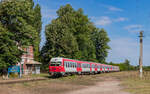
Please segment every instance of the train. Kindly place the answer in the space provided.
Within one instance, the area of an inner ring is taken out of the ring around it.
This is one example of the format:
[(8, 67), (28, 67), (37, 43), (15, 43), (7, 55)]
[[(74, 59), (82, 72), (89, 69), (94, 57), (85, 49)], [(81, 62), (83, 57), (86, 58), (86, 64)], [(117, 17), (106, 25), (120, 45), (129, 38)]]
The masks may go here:
[(78, 75), (83, 74), (96, 74), (103, 73), (112, 72), (116, 72), (120, 71), (119, 67), (117, 66), (115, 66), (104, 64), (94, 62), (86, 61), (82, 61), (71, 59), (59, 57), (54, 57), (56, 58), (51, 58), (50, 62), (49, 63), (49, 74), (52, 76), (63, 76), (67, 75), (80, 74)]

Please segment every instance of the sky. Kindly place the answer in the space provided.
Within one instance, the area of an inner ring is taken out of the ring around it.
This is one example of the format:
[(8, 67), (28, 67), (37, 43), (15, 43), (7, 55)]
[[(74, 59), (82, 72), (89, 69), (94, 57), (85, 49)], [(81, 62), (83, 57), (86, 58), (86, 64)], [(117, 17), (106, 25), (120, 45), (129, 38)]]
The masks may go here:
[(107, 32), (110, 39), (109, 45), (111, 49), (106, 60), (107, 62), (111, 62), (120, 63), (125, 61), (125, 59), (128, 59), (132, 65), (138, 65), (139, 63), (139, 31), (143, 30), (144, 32), (143, 45), (143, 65), (147, 66), (150, 65), (150, 54), (149, 56), (150, 50), (150, 21), (150, 10), (149, 3), (150, 5), (150, 0), (34, 0), (35, 4), (40, 4), (41, 8), (42, 16), (42, 20), (43, 26), (42, 24), (41, 40), (40, 47), (42, 47), (46, 41), (45, 36), (45, 26), (50, 23), (51, 23), (51, 20), (57, 18), (57, 16), (56, 11), (62, 6), (69, 4), (76, 10), (80, 8), (82, 8), (84, 12), (85, 15), (88, 15), (89, 19), (94, 23), (96, 27), (100, 28), (104, 28)]

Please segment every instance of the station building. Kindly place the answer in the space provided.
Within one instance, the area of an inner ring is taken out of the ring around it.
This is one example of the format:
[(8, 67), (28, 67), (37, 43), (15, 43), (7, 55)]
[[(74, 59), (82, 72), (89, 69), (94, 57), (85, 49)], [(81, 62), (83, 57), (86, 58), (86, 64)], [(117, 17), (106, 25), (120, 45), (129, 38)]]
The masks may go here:
[(22, 55), (21, 60), (22, 58), (21, 62), (18, 63), (18, 64), (21, 68), (21, 73), (25, 75), (32, 74), (40, 74), (40, 65), (41, 63), (34, 60), (33, 46), (28, 46), (27, 48), (21, 49), (25, 51), (26, 52)]

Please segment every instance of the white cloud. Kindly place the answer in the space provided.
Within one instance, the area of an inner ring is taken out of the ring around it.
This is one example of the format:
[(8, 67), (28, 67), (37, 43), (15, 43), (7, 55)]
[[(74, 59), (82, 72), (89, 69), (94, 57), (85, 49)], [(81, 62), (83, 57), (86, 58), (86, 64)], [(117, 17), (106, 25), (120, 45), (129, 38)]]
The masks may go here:
[(143, 26), (139, 24), (132, 24), (134, 25), (129, 25), (123, 28), (129, 31), (130, 32), (140, 32), (138, 31), (142, 30)]
[(115, 6), (103, 4), (101, 4), (99, 5), (107, 9), (108, 11), (106, 12), (110, 11), (108, 12), (122, 12), (124, 10)]
[(112, 22), (110, 18), (106, 16), (103, 16), (101, 17), (95, 21), (95, 24), (98, 25), (102, 25), (103, 26), (111, 24)]
[(114, 22), (123, 22), (128, 20), (128, 18), (121, 17), (113, 19), (107, 16), (103, 16), (99, 17), (91, 17), (91, 19), (93, 19), (95, 23), (95, 25), (105, 26), (108, 25), (112, 24)]
[(53, 19), (57, 17), (56, 13), (56, 9), (50, 9), (46, 7), (42, 7), (42, 11), (41, 9), (42, 13), (42, 17), (45, 19)]
[(127, 19), (129, 18), (120, 17), (116, 19), (113, 20), (116, 22), (121, 22), (129, 20)]
[[(139, 61), (139, 41), (136, 37), (135, 39), (129, 38), (113, 38), (109, 44), (111, 48), (111, 50), (109, 52), (107, 59), (108, 62), (112, 61), (116, 63), (124, 62), (125, 59), (129, 59), (129, 61), (130, 61), (132, 65), (138, 65)], [(144, 42), (143, 49), (143, 65), (150, 65), (149, 61), (150, 61), (149, 55), (150, 51), (150, 49), (149, 51), (150, 46), (149, 42), (145, 43)], [(148, 41), (150, 41), (149, 39)]]
[(123, 10), (123, 9), (112, 6), (107, 6), (108, 10), (111, 11), (115, 11), (122, 12)]

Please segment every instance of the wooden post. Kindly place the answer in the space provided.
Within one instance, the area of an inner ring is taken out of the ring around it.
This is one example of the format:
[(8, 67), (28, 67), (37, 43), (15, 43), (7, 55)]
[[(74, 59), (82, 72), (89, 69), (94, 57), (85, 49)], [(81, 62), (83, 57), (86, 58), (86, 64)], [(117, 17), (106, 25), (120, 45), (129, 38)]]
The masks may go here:
[(140, 31), (140, 37), (139, 35), (140, 39), (140, 51), (139, 64), (139, 68), (140, 78), (142, 78), (143, 68), (142, 70), (143, 62), (143, 31)]

